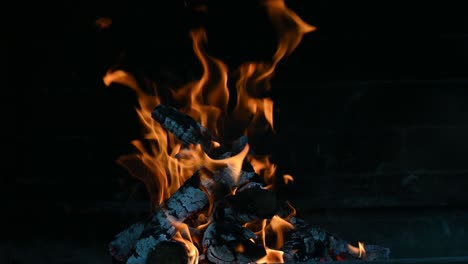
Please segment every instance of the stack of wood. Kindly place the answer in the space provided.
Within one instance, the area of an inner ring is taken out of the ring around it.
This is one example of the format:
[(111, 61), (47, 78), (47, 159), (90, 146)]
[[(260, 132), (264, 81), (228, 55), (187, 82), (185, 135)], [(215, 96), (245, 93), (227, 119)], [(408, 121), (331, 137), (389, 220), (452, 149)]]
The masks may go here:
[[(366, 245), (360, 250), (337, 236), (295, 217), (287, 201), (281, 201), (273, 190), (266, 188), (262, 178), (254, 170), (250, 163), (245, 158), (240, 170), (234, 178), (233, 171), (229, 166), (208, 170), (202, 166), (148, 218), (133, 224), (118, 234), (109, 246), (110, 253), (115, 263), (139, 264), (160, 263), (186, 263), (190, 262), (209, 263), (253, 263), (265, 256), (269, 247), (282, 251), (284, 262), (355, 260), (377, 260), (389, 258), (390, 249), (375, 245)], [(187, 146), (200, 145), (203, 150), (211, 159), (222, 160), (232, 157), (248, 149), (248, 139), (244, 136), (232, 142), (223, 142), (215, 137), (205, 128), (189, 116), (172, 107), (161, 104), (152, 111), (152, 117)], [(268, 239), (277, 236), (271, 229), (266, 228), (262, 230), (262, 223), (275, 216), (285, 220), (290, 227), (283, 236), (285, 242), (275, 247)], [(181, 230), (182, 224), (199, 253), (194, 256), (186, 245), (175, 237)], [(220, 143), (214, 146), (213, 141)]]

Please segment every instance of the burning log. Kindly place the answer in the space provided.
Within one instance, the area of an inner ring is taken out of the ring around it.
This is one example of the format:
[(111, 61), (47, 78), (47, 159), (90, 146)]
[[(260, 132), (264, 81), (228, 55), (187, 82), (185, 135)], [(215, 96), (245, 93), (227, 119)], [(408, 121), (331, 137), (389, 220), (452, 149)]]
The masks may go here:
[[(168, 106), (160, 105), (153, 110), (153, 118), (187, 145), (199, 144), (205, 153), (209, 153), (218, 160), (224, 160), (244, 152), (242, 156), (242, 166), (237, 172), (237, 176), (234, 168), (226, 164), (199, 168), (170, 198), (166, 200), (150, 218), (132, 225), (117, 235), (110, 245), (110, 252), (116, 261), (132, 264), (160, 263), (170, 259), (166, 252), (178, 252), (177, 262), (186, 262), (189, 257), (186, 248), (182, 252), (180, 242), (174, 241), (174, 237), (179, 233), (178, 225), (192, 219), (210, 204), (210, 199), (214, 200), (214, 209), (213, 220), (203, 232), (195, 228), (187, 226), (192, 236), (202, 237), (203, 258), (213, 263), (230, 263), (234, 262), (249, 263), (254, 262), (266, 255), (266, 245), (256, 242), (258, 236), (250, 229), (245, 224), (283, 214), (279, 201), (273, 191), (265, 188), (245, 156), (247, 152), (247, 138), (243, 137), (230, 144), (223, 144), (215, 148), (213, 144), (214, 137), (202, 126), (190, 117)], [(372, 245), (368, 245), (358, 248), (322, 229), (310, 226), (302, 220), (293, 217), (288, 220), (293, 228), (288, 234), (288, 239), (281, 249), (284, 253), (284, 260), (288, 262), (352, 260), (374, 260), (387, 259), (390, 252), (388, 248)]]
[(185, 247), (181, 242), (171, 240), (173, 241), (165, 241), (158, 244), (153, 251), (150, 252), (147, 259), (146, 264), (185, 264), (189, 262), (189, 258)]
[[(186, 145), (200, 145), (205, 153), (212, 157), (217, 158), (227, 152), (232, 152), (236, 153), (242, 150), (247, 142), (247, 137), (243, 136), (231, 143), (222, 142), (213, 135), (203, 126), (188, 115), (182, 113), (175, 108), (162, 104), (158, 104), (152, 112), (152, 118), (160, 123), (162, 127), (173, 134)], [(220, 144), (218, 147), (216, 143)]]
[[(173, 225), (176, 222), (181, 222), (205, 208), (209, 203), (209, 196), (221, 196), (219, 188), (231, 189), (235, 186), (219, 186), (220, 182), (227, 182), (225, 179), (229, 177), (229, 167), (215, 174), (213, 178), (202, 178), (202, 174), (199, 171), (183, 184), (183, 186), (168, 199), (150, 219), (135, 224), (118, 234), (114, 240), (110, 243), (110, 253), (116, 260), (123, 261), (127, 260), (127, 263), (145, 263), (146, 257), (160, 242), (167, 241), (173, 237), (177, 231)], [(242, 171), (239, 184), (243, 184), (254, 176), (254, 172), (248, 172)], [(203, 188), (207, 193), (202, 190)]]
[[(254, 179), (255, 173), (252, 167), (244, 159), (243, 166), (238, 177), (233, 177), (231, 167), (222, 168), (212, 173), (211, 177), (206, 177), (206, 170), (200, 169), (189, 179), (155, 212), (151, 218), (135, 224), (118, 234), (109, 246), (111, 255), (118, 261), (127, 261), (127, 263), (145, 263), (147, 256), (159, 243), (170, 240), (177, 232), (172, 223), (183, 222), (188, 218), (205, 208), (209, 203), (210, 197), (223, 197), (236, 188), (245, 184)], [(184, 142), (188, 144), (200, 144), (205, 151), (210, 151), (211, 135), (199, 124), (190, 117), (179, 112), (172, 108), (161, 105), (155, 109), (153, 116)], [(219, 156), (220, 159), (228, 158), (246, 147), (247, 141), (242, 138), (230, 145), (231, 151)], [(170, 117), (162, 117), (164, 113)]]
[(257, 236), (253, 231), (243, 225), (252, 221), (272, 217), (277, 211), (277, 199), (275, 194), (270, 190), (264, 189), (260, 183), (249, 183), (239, 189), (235, 195), (229, 196), (218, 203), (215, 213), (214, 220), (205, 231), (203, 238), (203, 247), (207, 260), (213, 263), (252, 263), (264, 256), (266, 252), (263, 245), (255, 243)]
[(375, 245), (364, 245), (360, 243), (358, 248), (350, 244), (346, 241), (331, 233), (321, 228), (311, 226), (303, 220), (293, 217), (289, 222), (294, 225), (294, 230), (289, 234), (289, 238), (285, 243), (283, 247), (285, 261), (295, 262), (316, 261), (323, 261), (358, 260), (385, 260), (389, 258), (391, 249)]

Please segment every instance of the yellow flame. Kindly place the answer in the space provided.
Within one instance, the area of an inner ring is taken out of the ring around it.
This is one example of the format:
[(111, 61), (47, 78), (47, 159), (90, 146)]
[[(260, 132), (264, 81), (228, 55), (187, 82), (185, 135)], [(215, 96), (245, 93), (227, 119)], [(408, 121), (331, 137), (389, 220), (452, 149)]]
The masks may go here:
[(358, 242), (358, 247), (356, 247), (350, 244), (348, 244), (348, 250), (353, 254), (359, 258), (364, 258), (366, 254), (364, 243), (360, 242)]
[(276, 235), (276, 243), (275, 248), (278, 249), (282, 247), (284, 243), (284, 232), (288, 230), (294, 229), (294, 226), (290, 223), (283, 219), (277, 215), (273, 216), (270, 222), (270, 226), (273, 231)]
[(280, 250), (270, 249), (266, 244), (265, 236), (266, 238), (266, 231), (267, 221), (265, 218), (262, 222), (262, 226), (261, 233), (262, 241), (266, 254), (265, 256), (257, 260), (256, 263), (284, 263), (284, 262), (283, 256), (284, 252)]
[(294, 179), (291, 175), (285, 174), (284, 176), (283, 174), (283, 179), (285, 184), (289, 184), (287, 183), (292, 182), (294, 181)]
[(191, 237), (189, 229), (187, 225), (183, 223), (173, 223), (173, 224), (176, 228), (178, 231), (173, 238), (174, 240), (179, 242), (183, 244), (184, 245), (187, 252), (188, 259), (188, 263), (193, 264), (197, 264), (198, 262), (199, 252), (197, 248), (194, 244)]
[(366, 253), (364, 245), (362, 242), (358, 242), (359, 249), (359, 253), (358, 257), (361, 258), (363, 258), (364, 257)]

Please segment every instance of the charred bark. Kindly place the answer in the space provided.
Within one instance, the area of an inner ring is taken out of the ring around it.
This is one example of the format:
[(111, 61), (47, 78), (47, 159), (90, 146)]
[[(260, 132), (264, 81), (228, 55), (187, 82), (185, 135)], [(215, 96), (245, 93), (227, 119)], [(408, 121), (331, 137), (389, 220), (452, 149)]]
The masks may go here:
[(365, 251), (359, 251), (359, 249), (337, 236), (321, 228), (314, 227), (302, 220), (292, 217), (290, 222), (295, 228), (290, 234), (283, 247), (285, 261), (295, 262), (316, 261), (322, 262), (344, 260), (385, 260), (389, 258), (390, 253), (390, 249), (385, 247), (374, 245), (364, 245)]
[[(245, 161), (237, 181), (233, 181), (232, 172), (228, 166), (211, 173), (211, 177), (201, 177), (201, 170), (199, 170), (154, 213), (151, 218), (135, 224), (118, 234), (109, 246), (110, 253), (117, 261), (127, 261), (127, 263), (145, 263), (148, 254), (161, 242), (170, 240), (175, 234), (176, 230), (172, 224), (174, 221), (181, 222), (205, 208), (209, 202), (209, 197), (219, 198), (225, 196), (235, 188), (247, 183), (256, 176), (254, 170), (247, 161)], [(171, 132), (185, 144), (200, 144), (206, 153), (212, 152), (212, 144), (213, 136), (202, 126), (189, 116), (182, 113), (173, 108), (160, 104), (153, 112), (153, 118), (159, 122), (163, 127)], [(241, 151), (246, 146), (247, 140), (244, 136), (229, 145), (220, 146), (224, 154), (217, 154), (218, 158), (227, 158)]]
[(204, 253), (208, 261), (212, 263), (253, 263), (265, 255), (266, 251), (262, 244), (256, 243), (257, 237), (253, 231), (243, 225), (248, 222), (272, 217), (277, 210), (277, 202), (275, 194), (270, 190), (264, 189), (261, 184), (255, 183), (249, 183), (239, 189), (235, 195), (229, 196), (217, 204), (214, 214), (214, 220), (205, 231), (202, 244)]
[(151, 251), (148, 256), (147, 260), (145, 264), (187, 264), (189, 261), (188, 253), (185, 247), (181, 242), (173, 241), (168, 241), (162, 242), (156, 246), (155, 250)]
[[(116, 236), (115, 240), (110, 243), (110, 251), (115, 260), (132, 264), (146, 264), (156, 260), (159, 264), (169, 258), (164, 251), (181, 250), (173, 239), (177, 232), (175, 223), (188, 223), (209, 205), (211, 199), (214, 199), (215, 207), (212, 221), (204, 232), (189, 226), (190, 232), (194, 232), (195, 236), (202, 237), (203, 258), (212, 263), (247, 263), (254, 262), (267, 254), (263, 243), (259, 243), (256, 234), (244, 224), (270, 218), (276, 215), (286, 215), (275, 193), (271, 190), (264, 188), (262, 180), (255, 173), (249, 162), (245, 158), (239, 177), (233, 177), (233, 169), (229, 165), (208, 169), (202, 167), (173, 194), (158, 209), (150, 218), (131, 226)], [(352, 260), (377, 260), (388, 259), (390, 252), (389, 248), (373, 245), (365, 245), (365, 252), (323, 229), (311, 226), (300, 219), (288, 217), (289, 221), (295, 228), (287, 234), (286, 241), (282, 248), (284, 260), (288, 262)], [(164, 128), (171, 132), (186, 145), (199, 144), (205, 152), (215, 159), (225, 159), (237, 154), (246, 147), (247, 137), (242, 137), (235, 142), (227, 143), (219, 142), (202, 126), (189, 116), (165, 105), (159, 105), (152, 113), (154, 119), (161, 123)], [(184, 262), (187, 252), (174, 253), (181, 257), (170, 261)], [(221, 144), (213, 144), (213, 140)]]
[(124, 261), (128, 258), (127, 263), (144, 263), (146, 257), (160, 242), (169, 240), (175, 235), (176, 230), (173, 225), (174, 221), (183, 222), (189, 217), (205, 208), (209, 203), (209, 197), (218, 197), (229, 194), (225, 192), (232, 190), (239, 185), (244, 184), (250, 179), (254, 177), (255, 172), (250, 172), (242, 171), (238, 182), (231, 181), (230, 168), (226, 168), (215, 173), (213, 178), (201, 178), (199, 171), (188, 180), (184, 184), (181, 188), (177, 191), (155, 212), (151, 218), (141, 223), (133, 224), (130, 228), (119, 233), (114, 240), (110, 244), (110, 251), (112, 256), (120, 261)]
[[(216, 138), (210, 131), (197, 122), (191, 117), (179, 111), (175, 108), (161, 104), (158, 104), (152, 112), (152, 118), (161, 124), (162, 127), (173, 134), (186, 145), (201, 145), (202, 149), (212, 158), (217, 158), (227, 152), (237, 153), (241, 151), (247, 142), (247, 137), (243, 136), (232, 142), (224, 142), (220, 139)], [(215, 142), (220, 144), (219, 146), (214, 143)]]

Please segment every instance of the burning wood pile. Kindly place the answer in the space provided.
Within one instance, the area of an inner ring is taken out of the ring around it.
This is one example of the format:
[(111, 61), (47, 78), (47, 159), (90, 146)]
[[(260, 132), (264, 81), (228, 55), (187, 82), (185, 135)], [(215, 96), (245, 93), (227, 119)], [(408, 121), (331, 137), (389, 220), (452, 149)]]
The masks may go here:
[[(123, 156), (117, 161), (133, 175), (145, 182), (154, 209), (149, 217), (130, 226), (118, 234), (108, 247), (115, 262), (131, 264), (172, 263), (244, 263), (321, 262), (344, 260), (372, 260), (389, 258), (389, 249), (380, 246), (359, 244), (355, 246), (327, 231), (309, 224), (296, 216), (294, 207), (285, 200), (280, 199), (275, 190), (275, 167), (266, 156), (255, 153), (250, 141), (254, 135), (262, 135), (273, 128), (273, 101), (267, 97), (270, 79), (279, 60), (294, 50), (304, 34), (316, 29), (303, 21), (280, 0), (268, 0), (262, 2), (279, 36), (278, 48), (270, 62), (247, 62), (239, 66), (233, 75), (228, 74), (228, 67), (222, 61), (209, 55), (203, 48), (206, 38), (205, 30), (192, 30), (193, 49), (203, 67), (203, 74), (199, 80), (171, 90), (168, 96), (150, 82), (139, 81), (131, 74), (122, 70), (109, 71), (104, 78), (105, 85), (117, 84), (135, 89), (139, 104), (136, 109), (142, 125), (143, 139), (132, 142), (139, 153)], [(227, 78), (233, 76), (237, 78), (234, 91), (227, 86)], [(289, 174), (280, 178), (286, 182), (293, 179)], [(141, 88), (142, 84), (154, 90), (150, 92)]]
[[(328, 261), (359, 259), (365, 260), (386, 259), (389, 255), (389, 249), (380, 246), (359, 244), (358, 248), (323, 229), (312, 226), (302, 220), (295, 217), (293, 208), (285, 201), (280, 201), (272, 190), (266, 188), (265, 184), (245, 157), (249, 151), (248, 139), (243, 136), (232, 142), (213, 145), (216, 139), (202, 126), (190, 117), (171, 107), (159, 104), (152, 113), (153, 118), (188, 146), (197, 146), (203, 151), (204, 159), (210, 159), (206, 166), (201, 167), (168, 199), (164, 202), (150, 218), (134, 224), (116, 236), (115, 240), (110, 243), (110, 253), (116, 260), (130, 264), (159, 263), (174, 257), (180, 263), (265, 263), (300, 262), (312, 260), (321, 262)], [(205, 220), (207, 213), (213, 216), (211, 221)], [(180, 254), (175, 254), (180, 247)]]

